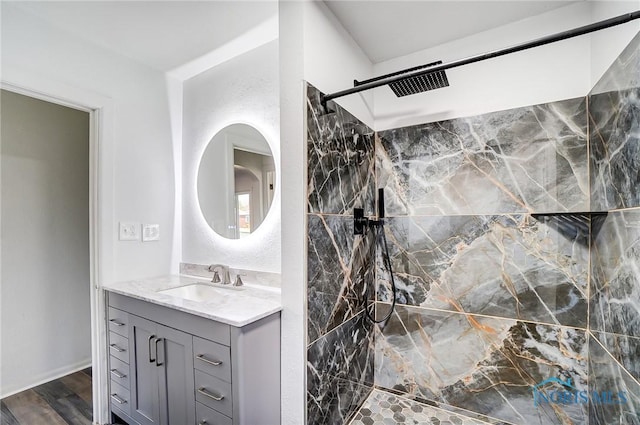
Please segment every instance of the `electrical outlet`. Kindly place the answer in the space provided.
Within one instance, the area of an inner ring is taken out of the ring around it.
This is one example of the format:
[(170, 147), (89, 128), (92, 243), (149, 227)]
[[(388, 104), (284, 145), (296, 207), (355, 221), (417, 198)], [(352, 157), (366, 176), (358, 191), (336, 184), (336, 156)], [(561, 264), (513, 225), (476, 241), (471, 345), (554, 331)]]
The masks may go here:
[(143, 224), (142, 227), (142, 240), (146, 242), (147, 241), (155, 241), (159, 240), (159, 224)]
[(139, 240), (140, 237), (139, 232), (139, 223), (123, 222), (119, 222), (119, 240), (124, 241), (130, 241)]

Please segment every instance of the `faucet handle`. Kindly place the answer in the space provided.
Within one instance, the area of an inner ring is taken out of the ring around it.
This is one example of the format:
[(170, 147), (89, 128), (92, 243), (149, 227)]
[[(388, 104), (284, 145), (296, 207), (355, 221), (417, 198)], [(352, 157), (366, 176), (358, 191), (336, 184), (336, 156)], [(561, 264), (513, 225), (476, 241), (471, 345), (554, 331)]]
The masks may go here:
[(234, 286), (236, 287), (243, 286), (244, 283), (243, 282), (241, 278), (241, 276), (245, 276), (237, 273), (235, 281), (233, 285)]
[(221, 280), (219, 274), (217, 270), (215, 270), (214, 273), (213, 277), (211, 282), (214, 283), (220, 283)]

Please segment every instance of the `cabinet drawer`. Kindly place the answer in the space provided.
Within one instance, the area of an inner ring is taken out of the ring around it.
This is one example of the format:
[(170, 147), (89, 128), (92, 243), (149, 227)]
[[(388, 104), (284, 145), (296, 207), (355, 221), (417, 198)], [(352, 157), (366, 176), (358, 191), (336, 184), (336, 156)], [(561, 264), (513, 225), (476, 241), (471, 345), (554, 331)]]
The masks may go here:
[(231, 368), (230, 347), (223, 345), (194, 336), (193, 345), (194, 343), (194, 367), (210, 375), (215, 376), (227, 382), (231, 382)]
[(128, 364), (129, 362), (128, 339), (120, 335), (113, 332), (109, 332), (109, 349), (110, 355), (115, 357), (120, 360)]
[(109, 307), (108, 312), (108, 323), (109, 331), (114, 332), (125, 337), (128, 337), (128, 313)]
[(115, 357), (110, 356), (110, 364), (109, 373), (111, 381), (116, 383), (127, 389), (130, 389), (129, 378), (129, 365)]
[(197, 402), (196, 405), (196, 423), (199, 425), (232, 425), (232, 419), (202, 404)]
[(122, 411), (128, 415), (130, 414), (130, 394), (129, 390), (123, 387), (112, 380), (111, 382), (110, 401), (111, 405), (117, 409)]
[(228, 416), (232, 416), (232, 393), (231, 384), (220, 379), (209, 375), (196, 369), (195, 372), (195, 392), (197, 401), (215, 410)]

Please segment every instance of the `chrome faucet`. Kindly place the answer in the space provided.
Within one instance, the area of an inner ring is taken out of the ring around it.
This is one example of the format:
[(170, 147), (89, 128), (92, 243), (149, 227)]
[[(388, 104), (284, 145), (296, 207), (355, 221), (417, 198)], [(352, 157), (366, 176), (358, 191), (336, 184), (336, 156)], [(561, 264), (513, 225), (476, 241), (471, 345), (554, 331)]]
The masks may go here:
[[(209, 272), (214, 272), (214, 274), (211, 283), (220, 283), (226, 285), (231, 283), (231, 279), (229, 270), (228, 266), (220, 264), (213, 264), (208, 267)], [(218, 272), (218, 268), (221, 270), (223, 275), (222, 280), (221, 279)]]

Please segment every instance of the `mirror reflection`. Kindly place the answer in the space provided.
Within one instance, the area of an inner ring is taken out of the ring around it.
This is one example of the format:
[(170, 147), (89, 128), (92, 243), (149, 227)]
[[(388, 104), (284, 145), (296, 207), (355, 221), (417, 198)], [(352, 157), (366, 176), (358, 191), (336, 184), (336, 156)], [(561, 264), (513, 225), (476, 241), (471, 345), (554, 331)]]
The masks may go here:
[(216, 134), (205, 149), (199, 166), (197, 188), (199, 202), (204, 218), (212, 229), (221, 236), (232, 239), (237, 239), (247, 237), (260, 226), (270, 209), (275, 191), (275, 165), (270, 147), (264, 136), (254, 128), (245, 124), (233, 124), (226, 127)]

